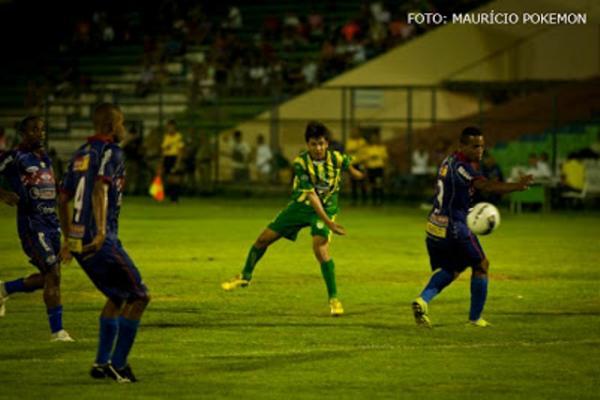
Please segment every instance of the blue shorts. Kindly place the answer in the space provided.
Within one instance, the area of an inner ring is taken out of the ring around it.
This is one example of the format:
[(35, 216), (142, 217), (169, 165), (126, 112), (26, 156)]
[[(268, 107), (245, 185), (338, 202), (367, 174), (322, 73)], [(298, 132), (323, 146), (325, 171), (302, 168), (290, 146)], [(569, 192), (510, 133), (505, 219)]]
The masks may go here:
[(142, 280), (141, 275), (131, 259), (121, 245), (120, 241), (107, 240), (98, 252), (88, 255), (84, 255), (76, 254), (75, 257), (95, 286), (108, 298), (115, 303), (119, 305), (123, 303), (138, 299), (144, 299), (148, 298), (148, 291)]
[(40, 231), (34, 231), (30, 229), (19, 230), (22, 247), (24, 251), (29, 258), (29, 262), (40, 270), (41, 273), (46, 273), (59, 264), (60, 244), (60, 231), (56, 230)]
[(426, 240), (426, 244), (430, 260), (431, 270), (443, 269), (452, 272), (463, 272), (467, 267), (479, 266), (486, 257), (482, 248), (476, 236), (463, 224), (456, 224), (448, 227), (448, 233), (447, 237), (443, 239), (428, 235)]

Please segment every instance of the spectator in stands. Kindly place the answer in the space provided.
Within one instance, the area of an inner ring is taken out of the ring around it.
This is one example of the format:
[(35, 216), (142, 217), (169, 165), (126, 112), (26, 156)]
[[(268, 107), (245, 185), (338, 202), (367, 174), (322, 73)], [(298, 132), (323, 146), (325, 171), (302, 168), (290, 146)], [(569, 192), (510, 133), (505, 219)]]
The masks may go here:
[(428, 174), (429, 162), (429, 154), (423, 145), (414, 146), (415, 148), (412, 153), (411, 159), (412, 159), (411, 169), (411, 173), (416, 176), (424, 176)]
[(405, 14), (402, 14), (392, 20), (389, 25), (388, 47), (392, 47), (407, 40), (412, 37), (415, 33), (415, 26), (407, 22)]
[(155, 68), (150, 62), (146, 62), (143, 67), (140, 75), (140, 79), (136, 86), (136, 95), (143, 97), (147, 96), (154, 88), (156, 84)]
[(288, 91), (293, 93), (297, 93), (304, 89), (304, 76), (302, 73), (301, 67), (295, 63), (285, 63), (283, 66), (283, 79)]
[(5, 128), (2, 126), (0, 126), (0, 152), (8, 149), (7, 138)]
[(75, 24), (73, 43), (77, 50), (83, 52), (89, 50), (92, 42), (91, 33), (91, 25), (88, 19), (82, 18)]
[(368, 39), (371, 45), (368, 49), (370, 55), (375, 55), (380, 53), (383, 49), (388, 34), (387, 30), (387, 26), (377, 20), (378, 19), (372, 18), (369, 24)]
[(165, 191), (167, 195), (173, 203), (177, 203), (179, 198), (181, 181), (182, 168), (181, 161), (183, 154), (184, 143), (182, 134), (177, 131), (176, 120), (168, 120), (161, 147), (162, 161), (162, 165), (161, 172), (164, 178), (166, 185)]
[(427, 148), (422, 138), (415, 147), (411, 155), (411, 172), (414, 184), (415, 192), (419, 197), (423, 196), (425, 190), (429, 183), (429, 155)]
[[(236, 60), (228, 74), (228, 84), (229, 94), (233, 96), (238, 96), (243, 95), (245, 90), (246, 86), (247, 67), (243, 65), (241, 60)], [(250, 78), (254, 81), (254, 79), (251, 67), (250, 72)], [(253, 86), (256, 84), (253, 81)]]
[(386, 146), (381, 143), (381, 139), (379, 130), (378, 128), (370, 134), (368, 138), (368, 145), (365, 147), (363, 157), (365, 165), (367, 169), (367, 173), (371, 190), (372, 201), (373, 205), (379, 205), (383, 204), (384, 198), (384, 186), (385, 170), (389, 156)]
[(534, 177), (534, 181), (542, 181), (551, 178), (551, 171), (547, 162), (540, 159), (535, 153), (530, 153), (528, 160), (528, 166), (525, 170), (525, 175), (530, 175)]
[(249, 172), (249, 164), (250, 148), (248, 144), (242, 140), (242, 131), (236, 130), (233, 135), (233, 141), (230, 145), (230, 153), (232, 161), (233, 175), (234, 182), (248, 182), (250, 177)]
[(341, 33), (343, 37), (347, 43), (352, 43), (359, 34), (360, 32), (360, 26), (356, 20), (350, 20), (342, 27), (341, 32)]
[(560, 186), (563, 191), (582, 191), (584, 185), (585, 171), (585, 167), (582, 161), (578, 158), (576, 153), (571, 153), (561, 167), (561, 182)]
[(278, 38), (280, 34), (281, 30), (281, 24), (280, 19), (276, 16), (270, 15), (265, 18), (263, 25), (263, 37), (267, 40), (274, 40)]
[(307, 22), (308, 22), (309, 36), (311, 42), (317, 43), (323, 40), (324, 34), (324, 29), (323, 16), (319, 13), (314, 10), (308, 15)]
[(41, 107), (43, 103), (44, 99), (46, 95), (46, 84), (40, 84), (35, 80), (29, 80), (27, 86), (25, 98), (24, 103), (25, 108), (29, 110), (31, 114), (37, 114), (41, 111)]
[(265, 141), (264, 137), (261, 133), (257, 138), (256, 157), (256, 166), (259, 179), (262, 182), (268, 182), (271, 180), (272, 172), (272, 168), (273, 156), (269, 145)]
[(303, 65), (302, 70), (302, 74), (304, 78), (304, 82), (307, 88), (310, 88), (316, 85), (317, 83), (318, 66), (315, 61), (309, 60)]
[(549, 164), (549, 156), (547, 152), (542, 152), (537, 162), (537, 168), (540, 178), (550, 179), (553, 175), (552, 170)]
[(385, 8), (381, 2), (374, 2), (370, 4), (370, 9), (372, 17), (377, 23), (382, 24), (388, 24), (391, 16), (389, 11)]
[(216, 70), (213, 64), (208, 64), (203, 67), (200, 74), (198, 84), (200, 91), (201, 99), (205, 101), (214, 101), (216, 97), (215, 84), (215, 74)]
[[(351, 157), (354, 167), (364, 173), (365, 169), (361, 161), (363, 158), (363, 152), (367, 145), (367, 143), (358, 127), (356, 127), (352, 130), (350, 138), (346, 141), (346, 153)], [(350, 175), (351, 183), (351, 187), (352, 205), (358, 205), (358, 192), (361, 191), (361, 200), (362, 204), (366, 204), (367, 200), (367, 192), (366, 181), (363, 179), (359, 180), (355, 179)]]
[(580, 192), (583, 190), (585, 182), (585, 167), (583, 160), (577, 152), (573, 152), (567, 155), (567, 160), (563, 162), (560, 168), (560, 181), (558, 186), (551, 188), (551, 199), (553, 208), (563, 207), (568, 204), (562, 195), (568, 192)]
[[(249, 75), (251, 83), (251, 86), (257, 94), (263, 93), (263, 88), (267, 85), (268, 81), (268, 77), (267, 70), (263, 64), (257, 59), (254, 59), (249, 69)], [(247, 67), (244, 69), (248, 69)]]
[(230, 6), (226, 20), (222, 24), (223, 27), (226, 28), (237, 30), (241, 29), (243, 26), (243, 21), (241, 12), (239, 8), (235, 6)]

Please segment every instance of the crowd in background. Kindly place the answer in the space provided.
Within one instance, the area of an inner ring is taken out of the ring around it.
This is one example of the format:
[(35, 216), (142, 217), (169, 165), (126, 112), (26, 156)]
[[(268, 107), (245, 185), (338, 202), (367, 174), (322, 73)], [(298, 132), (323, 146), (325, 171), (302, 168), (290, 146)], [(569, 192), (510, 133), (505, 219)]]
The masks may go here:
[[(357, 2), (355, 14), (341, 17), (335, 1), (327, 2), (316, 7), (307, 6), (305, 15), (286, 12), (283, 4), (280, 11), (268, 12), (259, 20), (252, 18), (250, 24), (244, 20), (243, 7), (225, 3), (160, 0), (146, 10), (109, 9), (110, 5), (79, 16), (73, 21), (71, 30), (64, 33), (58, 45), (57, 57), (47, 64), (39, 78), (28, 81), (25, 104), (28, 109), (38, 108), (46, 97), (67, 97), (89, 88), (93, 77), (83, 72), (79, 62), (81, 56), (102, 53), (116, 46), (128, 45), (143, 47), (136, 93), (142, 97), (171, 81), (191, 81), (190, 100), (214, 100), (217, 91), (230, 95), (259, 94), (293, 94), (305, 90), (337, 75), (433, 27), (425, 24), (420, 25), (408, 24), (406, 18), (408, 12), (444, 12), (448, 10), (467, 9), (482, 1), (459, 0), (448, 2), (430, 0), (384, 1)], [(168, 67), (172, 61), (181, 62), (185, 68), (173, 70)]]
[[(328, 79), (432, 28), (426, 25), (411, 25), (405, 20), (408, 12), (441, 12), (471, 9), (478, 1), (370, 1), (361, 3), (354, 14), (342, 20), (330, 17), (336, 12), (335, 2), (328, 2), (326, 7), (307, 7), (305, 15), (285, 11), (266, 13), (259, 22), (244, 16), (245, 7), (211, 2), (160, 0), (149, 10), (97, 10), (79, 15), (59, 44), (57, 63), (43, 72), (41, 78), (28, 83), (25, 96), (25, 108), (37, 111), (46, 97), (68, 97), (89, 87), (93, 78), (82, 73), (78, 60), (85, 54), (101, 54), (114, 46), (133, 45), (144, 47), (135, 95), (145, 96), (171, 81), (179, 79), (190, 83), (189, 101), (213, 101), (221, 93), (229, 96), (270, 95), (274, 92), (298, 93)], [(290, 163), (279, 150), (270, 146), (267, 135), (259, 135), (255, 144), (248, 144), (240, 131), (233, 133), (222, 147), (213, 135), (196, 131), (181, 133), (172, 120), (166, 127), (166, 133), (156, 129), (143, 135), (141, 126), (133, 125), (123, 145), (128, 160), (129, 176), (129, 193), (145, 193), (150, 178), (157, 174), (164, 175), (170, 199), (176, 202), (180, 193), (211, 193), (214, 189), (217, 160), (222, 157), (230, 158), (233, 182), (288, 183)], [(385, 196), (384, 189), (393, 187), (386, 148), (382, 143), (376, 128), (364, 128), (353, 131), (349, 140), (343, 144), (332, 142), (330, 147), (346, 150), (367, 173), (367, 181), (351, 181), (352, 202), (381, 204)], [(584, 154), (570, 154), (558, 171), (552, 171), (546, 154), (531, 154), (527, 163), (512, 170), (507, 179), (515, 179), (522, 174), (532, 174), (539, 183), (549, 181), (569, 189), (581, 190), (583, 185), (582, 159), (598, 158), (598, 151)], [(436, 167), (450, 149), (450, 143), (439, 142), (431, 146), (417, 143), (411, 156), (410, 183), (418, 192), (427, 193), (432, 191)], [(493, 155), (487, 152), (481, 164), (482, 173), (490, 179), (505, 179)], [(176, 154), (170, 154), (164, 141), (176, 133), (178, 144)], [(10, 146), (4, 130), (0, 128), (0, 150)], [(175, 61), (184, 65), (183, 71), (175, 72), (168, 65)], [(501, 198), (489, 198), (495, 203)]]

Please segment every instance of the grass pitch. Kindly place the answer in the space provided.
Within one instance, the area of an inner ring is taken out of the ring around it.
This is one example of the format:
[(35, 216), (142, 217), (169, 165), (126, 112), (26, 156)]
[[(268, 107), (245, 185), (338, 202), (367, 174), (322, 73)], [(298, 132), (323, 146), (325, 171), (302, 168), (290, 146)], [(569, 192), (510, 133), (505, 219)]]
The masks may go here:
[[(405, 399), (598, 398), (600, 371), (600, 215), (587, 213), (510, 215), (504, 211), (502, 226), (492, 235), (481, 240), (491, 263), (489, 296), (484, 315), (494, 326), (486, 330), (466, 327), (469, 303), (469, 271), (430, 304), (434, 330), (418, 329), (414, 324), (409, 304), (430, 277), (423, 230), (425, 212), (406, 207), (344, 208), (338, 221), (348, 229), (347, 237), (334, 237), (331, 250), (336, 266), (339, 293), (347, 313), (342, 318), (329, 317), (324, 283), (311, 250), (309, 231), (305, 230), (295, 244), (283, 240), (274, 245), (261, 260), (251, 286), (228, 294), (220, 289), (220, 282), (239, 272), (251, 243), (287, 201), (183, 200), (181, 205), (154, 204), (147, 200), (126, 198), (121, 219), (121, 240), (139, 268), (154, 298), (145, 316), (130, 361), (141, 382), (131, 385), (93, 381), (87, 374), (95, 355), (98, 315), (104, 301), (75, 262), (63, 268), (64, 324), (77, 343), (51, 343), (41, 293), (14, 295), (7, 304), (7, 316), (0, 320), (0, 399), (86, 399), (233, 398), (237, 399), (326, 398), (353, 399), (401, 398)], [(26, 261), (16, 235), (14, 209), (2, 206), (0, 210), (0, 280), (13, 279), (35, 271)]]

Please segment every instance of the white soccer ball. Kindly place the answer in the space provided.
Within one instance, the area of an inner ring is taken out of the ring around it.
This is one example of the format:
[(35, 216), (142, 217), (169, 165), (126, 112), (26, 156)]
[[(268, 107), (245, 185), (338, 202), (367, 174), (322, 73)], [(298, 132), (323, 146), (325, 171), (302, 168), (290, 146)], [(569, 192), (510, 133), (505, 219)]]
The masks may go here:
[(469, 212), (467, 216), (467, 225), (472, 232), (478, 235), (486, 235), (492, 233), (500, 224), (500, 214), (497, 208), (492, 203), (482, 202), (476, 204)]

